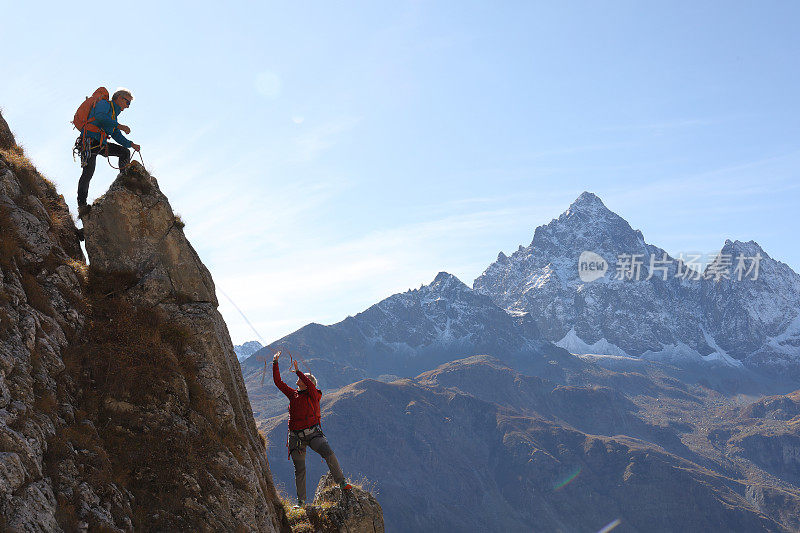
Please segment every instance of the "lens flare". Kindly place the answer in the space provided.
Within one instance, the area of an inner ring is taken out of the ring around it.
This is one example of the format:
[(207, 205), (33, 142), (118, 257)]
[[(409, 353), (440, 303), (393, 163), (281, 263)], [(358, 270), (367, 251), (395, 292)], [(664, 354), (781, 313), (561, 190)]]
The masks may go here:
[(611, 531), (617, 527), (621, 523), (621, 519), (618, 518), (608, 524), (598, 531), (598, 533), (607, 533)]
[(554, 490), (557, 491), (561, 489), (572, 481), (577, 478), (581, 471), (580, 466), (576, 466), (573, 472), (560, 481), (554, 485)]

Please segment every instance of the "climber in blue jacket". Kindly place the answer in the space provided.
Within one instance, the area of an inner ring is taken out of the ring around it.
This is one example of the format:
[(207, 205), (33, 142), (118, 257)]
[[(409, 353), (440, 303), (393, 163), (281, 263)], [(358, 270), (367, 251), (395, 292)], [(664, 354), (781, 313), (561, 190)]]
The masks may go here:
[[(95, 170), (97, 154), (102, 155), (107, 158), (111, 156), (119, 157), (119, 170), (124, 169), (130, 162), (130, 155), (129, 148), (140, 149), (139, 145), (128, 140), (122, 133), (130, 134), (130, 128), (118, 122), (118, 115), (130, 106), (133, 96), (129, 90), (122, 88), (115, 92), (110, 100), (99, 100), (88, 115), (97, 128), (85, 129), (83, 133), (88, 139), (79, 138), (79, 142), (90, 142), (90, 149), (86, 160), (82, 161), (83, 171), (78, 183), (78, 196), (77, 200), (79, 216), (83, 217), (90, 209), (87, 203), (89, 184)], [(106, 140), (109, 136), (120, 144), (110, 143)]]

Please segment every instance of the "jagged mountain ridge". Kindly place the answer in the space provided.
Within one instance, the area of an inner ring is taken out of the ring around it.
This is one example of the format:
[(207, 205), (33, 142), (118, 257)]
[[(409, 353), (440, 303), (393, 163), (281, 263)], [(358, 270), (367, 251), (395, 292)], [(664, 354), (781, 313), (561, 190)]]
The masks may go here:
[[(310, 324), (257, 352), (241, 364), (255, 416), (261, 420), (285, 411), (285, 398), (273, 386), (269, 367), (264, 380), (264, 363), (256, 359), (257, 354), (270, 358), (274, 348), (285, 347), (302, 358), (301, 370), (315, 374), (321, 389), (328, 392), (368, 377), (389, 381), (400, 376), (409, 377), (447, 361), (473, 354), (489, 354), (514, 362), (523, 368), (545, 365), (545, 372), (560, 372), (555, 365), (547, 365), (547, 361), (556, 360), (569, 367), (573, 358), (566, 351), (543, 340), (530, 317), (510, 315), (496, 305), (486, 296), (476, 293), (456, 277), (441, 271), (430, 284), (388, 297), (355, 316), (330, 326)], [(284, 381), (292, 382), (289, 359), (283, 358), (281, 368)]]
[[(800, 277), (787, 266), (771, 258), (754, 242), (726, 241), (718, 257), (734, 261), (740, 253), (747, 257), (761, 255), (759, 279), (714, 279), (709, 270), (713, 263), (701, 274), (684, 258), (672, 258), (662, 249), (645, 242), (642, 234), (606, 207), (596, 195), (585, 191), (559, 218), (537, 228), (530, 246), (520, 248), (509, 257), (502, 253), (473, 283), (474, 290), (489, 297), (511, 313), (529, 313), (545, 338), (572, 351), (663, 358), (690, 357), (724, 361), (736, 365), (740, 361), (781, 366), (785, 361), (800, 360), (800, 350), (794, 349), (800, 324), (794, 323), (800, 309)], [(608, 272), (599, 280), (582, 282), (578, 274), (578, 259), (584, 251), (595, 252), (608, 262)], [(620, 254), (639, 254), (643, 259), (639, 280), (615, 279), (625, 266), (618, 261)], [(655, 260), (652, 278), (649, 260), (652, 255)], [(688, 272), (688, 276), (676, 276), (679, 270)], [(780, 346), (770, 347), (771, 339)]]
[[(330, 326), (313, 323), (273, 343), (270, 347), (285, 346), (305, 357), (322, 359), (361, 370), (374, 377), (384, 374), (410, 376), (457, 356), (483, 353), (504, 357), (543, 355), (563, 356), (567, 353), (543, 340), (533, 321), (527, 316), (513, 317), (496, 305), (486, 296), (477, 293), (451, 274), (440, 272), (430, 284), (391, 296), (352, 317)], [(245, 362), (246, 369), (256, 368), (256, 358), (252, 357)], [(257, 353), (270, 352), (269, 348)]]
[(733, 357), (758, 364), (782, 367), (782, 363), (800, 358), (800, 276), (787, 265), (770, 257), (756, 242), (726, 241), (718, 257), (761, 256), (758, 279), (742, 283), (735, 280), (725, 279), (704, 282), (701, 291), (701, 305), (704, 312), (705, 326), (713, 337), (719, 340), (720, 347)]
[(234, 350), (236, 354), (239, 361), (241, 361), (247, 358), (263, 347), (261, 343), (257, 341), (247, 341), (240, 345), (234, 345)]

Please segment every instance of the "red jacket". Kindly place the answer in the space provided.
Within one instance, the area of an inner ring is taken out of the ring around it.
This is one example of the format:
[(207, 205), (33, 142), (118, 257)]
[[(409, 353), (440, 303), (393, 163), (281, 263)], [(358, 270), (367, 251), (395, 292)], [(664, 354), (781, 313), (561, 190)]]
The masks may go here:
[(277, 361), (273, 363), (273, 380), (276, 386), (288, 397), (290, 402), (289, 409), (289, 429), (293, 431), (297, 431), (311, 427), (320, 423), (320, 400), (322, 395), (321, 391), (317, 389), (313, 382), (302, 372), (297, 369), (296, 373), (301, 380), (305, 385), (307, 389), (300, 391), (292, 388), (282, 381)]

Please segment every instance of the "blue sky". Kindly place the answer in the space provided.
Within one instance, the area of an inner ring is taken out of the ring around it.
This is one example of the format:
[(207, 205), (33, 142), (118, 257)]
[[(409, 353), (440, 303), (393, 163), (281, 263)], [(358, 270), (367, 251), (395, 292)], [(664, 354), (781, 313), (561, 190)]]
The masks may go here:
[[(757, 241), (773, 257), (800, 271), (797, 212), (800, 201), (800, 69), (800, 38), (796, 29), (800, 6), (797, 2), (453, 2), (273, 3), (137, 2), (128, 6), (0, 1), (5, 52), (0, 60), (0, 103), (5, 117), (37, 167), (57, 184), (74, 211), (79, 168), (70, 155), (75, 133), (68, 124), (77, 105), (98, 86), (131, 88), (136, 99), (121, 118), (141, 146), (145, 163), (186, 222), (186, 232), (222, 290), (236, 302), (268, 342), (311, 322), (334, 323), (396, 292), (430, 282), (441, 269), (453, 273), (469, 285), (498, 254), (530, 243), (535, 227), (556, 218), (584, 190), (593, 191), (651, 242), (671, 252), (717, 252), (726, 238)], [(236, 343), (256, 336), (223, 296), (220, 307)], [(105, 192), (115, 173), (101, 160), (90, 188), (90, 200)]]

